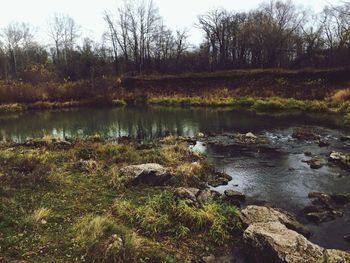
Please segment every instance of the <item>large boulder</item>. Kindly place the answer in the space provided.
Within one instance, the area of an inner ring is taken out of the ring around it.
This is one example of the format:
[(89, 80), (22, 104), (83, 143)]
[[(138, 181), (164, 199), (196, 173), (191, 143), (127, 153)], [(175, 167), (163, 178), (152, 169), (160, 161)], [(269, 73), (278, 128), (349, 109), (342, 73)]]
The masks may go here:
[(281, 210), (268, 207), (249, 206), (241, 211), (241, 219), (244, 224), (248, 226), (244, 232), (243, 239), (246, 244), (248, 251), (247, 255), (251, 262), (272, 262), (295, 263), (303, 262), (314, 263), (325, 263), (336, 262), (341, 263), (350, 262), (350, 253), (338, 250), (331, 250), (325, 249), (311, 242), (301, 234), (291, 229), (290, 224), (294, 224), (295, 218), (291, 215)]
[(141, 184), (155, 186), (163, 185), (170, 177), (170, 175), (167, 169), (161, 165), (154, 163), (146, 163), (148, 164), (133, 165), (124, 167), (120, 170), (120, 174), (126, 178), (126, 185), (137, 185)]
[(307, 262), (311, 263), (313, 262), (317, 262), (323, 258), (323, 249), (307, 240), (305, 237), (294, 231), (289, 229), (283, 224), (277, 221), (273, 222), (261, 223), (253, 223), (244, 231), (244, 240), (250, 248), (253, 256), (252, 260), (259, 262), (288, 262), (292, 263)]
[(310, 231), (303, 225), (291, 214), (276, 208), (261, 206), (256, 206), (252, 205), (247, 207), (242, 211), (240, 216), (242, 223), (246, 226), (250, 225), (254, 223), (260, 223), (279, 222), (284, 225), (288, 228), (297, 232), (307, 237), (311, 236), (310, 235)]

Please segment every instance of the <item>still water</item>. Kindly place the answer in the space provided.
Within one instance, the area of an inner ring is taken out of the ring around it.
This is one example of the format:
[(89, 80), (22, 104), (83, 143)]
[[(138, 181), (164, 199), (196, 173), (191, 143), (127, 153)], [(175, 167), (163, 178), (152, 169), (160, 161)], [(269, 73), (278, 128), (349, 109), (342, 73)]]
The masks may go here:
[[(325, 166), (318, 170), (314, 170), (302, 161), (309, 159), (302, 153), (309, 151), (321, 158), (326, 159), (330, 152), (335, 150), (349, 152), (350, 147), (339, 140), (342, 135), (350, 135), (350, 131), (340, 129), (337, 125), (338, 120), (333, 116), (297, 114), (292, 116), (265, 116), (252, 113), (223, 109), (197, 108), (127, 107), (125, 108), (86, 108), (65, 110), (39, 111), (5, 114), (0, 115), (0, 140), (9, 139), (21, 142), (29, 138), (51, 135), (59, 137), (81, 137), (98, 134), (107, 138), (111, 137), (130, 136), (140, 139), (149, 140), (167, 135), (194, 136), (199, 132), (215, 134), (240, 132), (241, 133), (252, 132), (266, 137), (272, 147), (276, 148), (277, 152), (262, 153), (246, 150), (239, 151), (199, 142), (195, 148), (205, 152), (214, 162), (219, 170), (227, 173), (233, 178), (229, 185), (219, 187), (215, 190), (222, 192), (227, 189), (231, 189), (243, 192), (247, 195), (247, 203), (267, 203), (287, 210), (297, 215), (299, 219), (311, 229), (312, 233), (311, 240), (325, 247), (350, 250), (350, 245), (342, 237), (350, 234), (350, 207), (344, 207), (344, 216), (333, 221), (317, 225), (307, 222), (300, 211), (309, 204), (308, 193), (314, 191), (344, 193), (350, 193), (350, 176), (348, 172), (336, 167)], [(290, 137), (294, 128), (306, 125), (316, 128), (324, 139), (330, 141), (330, 146), (321, 148), (313, 142), (301, 142)]]

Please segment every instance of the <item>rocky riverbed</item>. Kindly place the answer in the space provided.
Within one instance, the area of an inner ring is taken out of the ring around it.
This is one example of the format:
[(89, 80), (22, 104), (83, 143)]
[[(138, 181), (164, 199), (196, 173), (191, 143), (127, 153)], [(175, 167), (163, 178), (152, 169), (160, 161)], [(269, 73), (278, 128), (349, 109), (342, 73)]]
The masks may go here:
[(216, 165), (218, 170), (227, 173), (233, 179), (225, 185), (212, 188), (221, 193), (229, 190), (240, 192), (246, 195), (246, 202), (240, 204), (244, 207), (250, 204), (267, 205), (284, 209), (296, 215), (298, 219), (310, 228), (311, 232), (310, 240), (324, 247), (350, 250), (350, 245), (347, 240), (350, 232), (350, 226), (349, 191), (350, 187), (349, 166), (349, 139), (346, 134), (338, 131), (317, 127), (300, 126), (295, 128), (265, 131), (255, 134), (251, 132), (243, 133), (207, 134), (201, 138), (195, 149), (206, 152)]

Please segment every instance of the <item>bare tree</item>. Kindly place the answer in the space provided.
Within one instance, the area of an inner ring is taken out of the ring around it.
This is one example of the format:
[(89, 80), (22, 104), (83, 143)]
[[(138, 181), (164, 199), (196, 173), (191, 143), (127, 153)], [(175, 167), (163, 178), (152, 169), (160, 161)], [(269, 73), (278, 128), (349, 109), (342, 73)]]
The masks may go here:
[(74, 48), (76, 41), (80, 34), (80, 28), (75, 22), (72, 18), (67, 15), (61, 14), (55, 14), (49, 21), (48, 26), (49, 24), (49, 29), (48, 33), (49, 37), (53, 40), (55, 48), (55, 52), (54, 57), (56, 58), (56, 62), (59, 63), (61, 57), (67, 65), (67, 56)]
[(33, 30), (28, 24), (15, 22), (10, 24), (5, 28), (3, 30), (3, 38), (8, 55), (9, 53), (11, 68), (15, 77), (18, 72), (18, 67), (17, 54), (20, 48), (21, 48), (33, 41), (34, 36), (33, 35)]

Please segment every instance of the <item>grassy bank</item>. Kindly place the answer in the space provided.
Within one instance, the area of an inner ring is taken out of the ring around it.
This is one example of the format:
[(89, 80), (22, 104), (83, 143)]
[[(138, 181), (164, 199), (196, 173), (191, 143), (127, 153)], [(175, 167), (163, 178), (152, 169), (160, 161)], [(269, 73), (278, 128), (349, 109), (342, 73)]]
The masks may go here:
[(219, 200), (203, 202), (199, 207), (190, 206), (186, 201), (173, 197), (179, 185), (150, 186), (144, 185), (128, 185), (125, 177), (120, 174), (120, 168), (132, 164), (155, 162), (168, 167), (174, 182), (181, 182), (182, 186), (194, 186), (199, 181), (205, 182), (206, 178), (213, 170), (204, 157), (189, 150), (187, 143), (172, 137), (146, 145), (128, 141), (112, 144), (95, 137), (87, 139), (62, 142), (49, 138), (31, 141), (24, 144), (2, 143), (0, 149), (0, 261), (25, 260), (32, 262), (74, 262), (78, 261), (115, 262), (172, 262), (197, 261), (204, 256), (224, 253), (234, 247), (235, 233), (239, 227), (237, 221), (238, 209)]
[(344, 124), (350, 125), (350, 91), (349, 87), (350, 75), (350, 69), (309, 70), (296, 71), (290, 70), (243, 70), (208, 73), (185, 74), (174, 76), (145, 76), (102, 79), (91, 81), (84, 81), (57, 83), (25, 83), (16, 81), (10, 82), (0, 81), (0, 112), (18, 111), (36, 109), (45, 109), (92, 106), (119, 106), (139, 104), (145, 104), (169, 106), (202, 106), (219, 107), (226, 106), (263, 112), (274, 112), (279, 111), (283, 112), (294, 111), (338, 113), (343, 115)]

